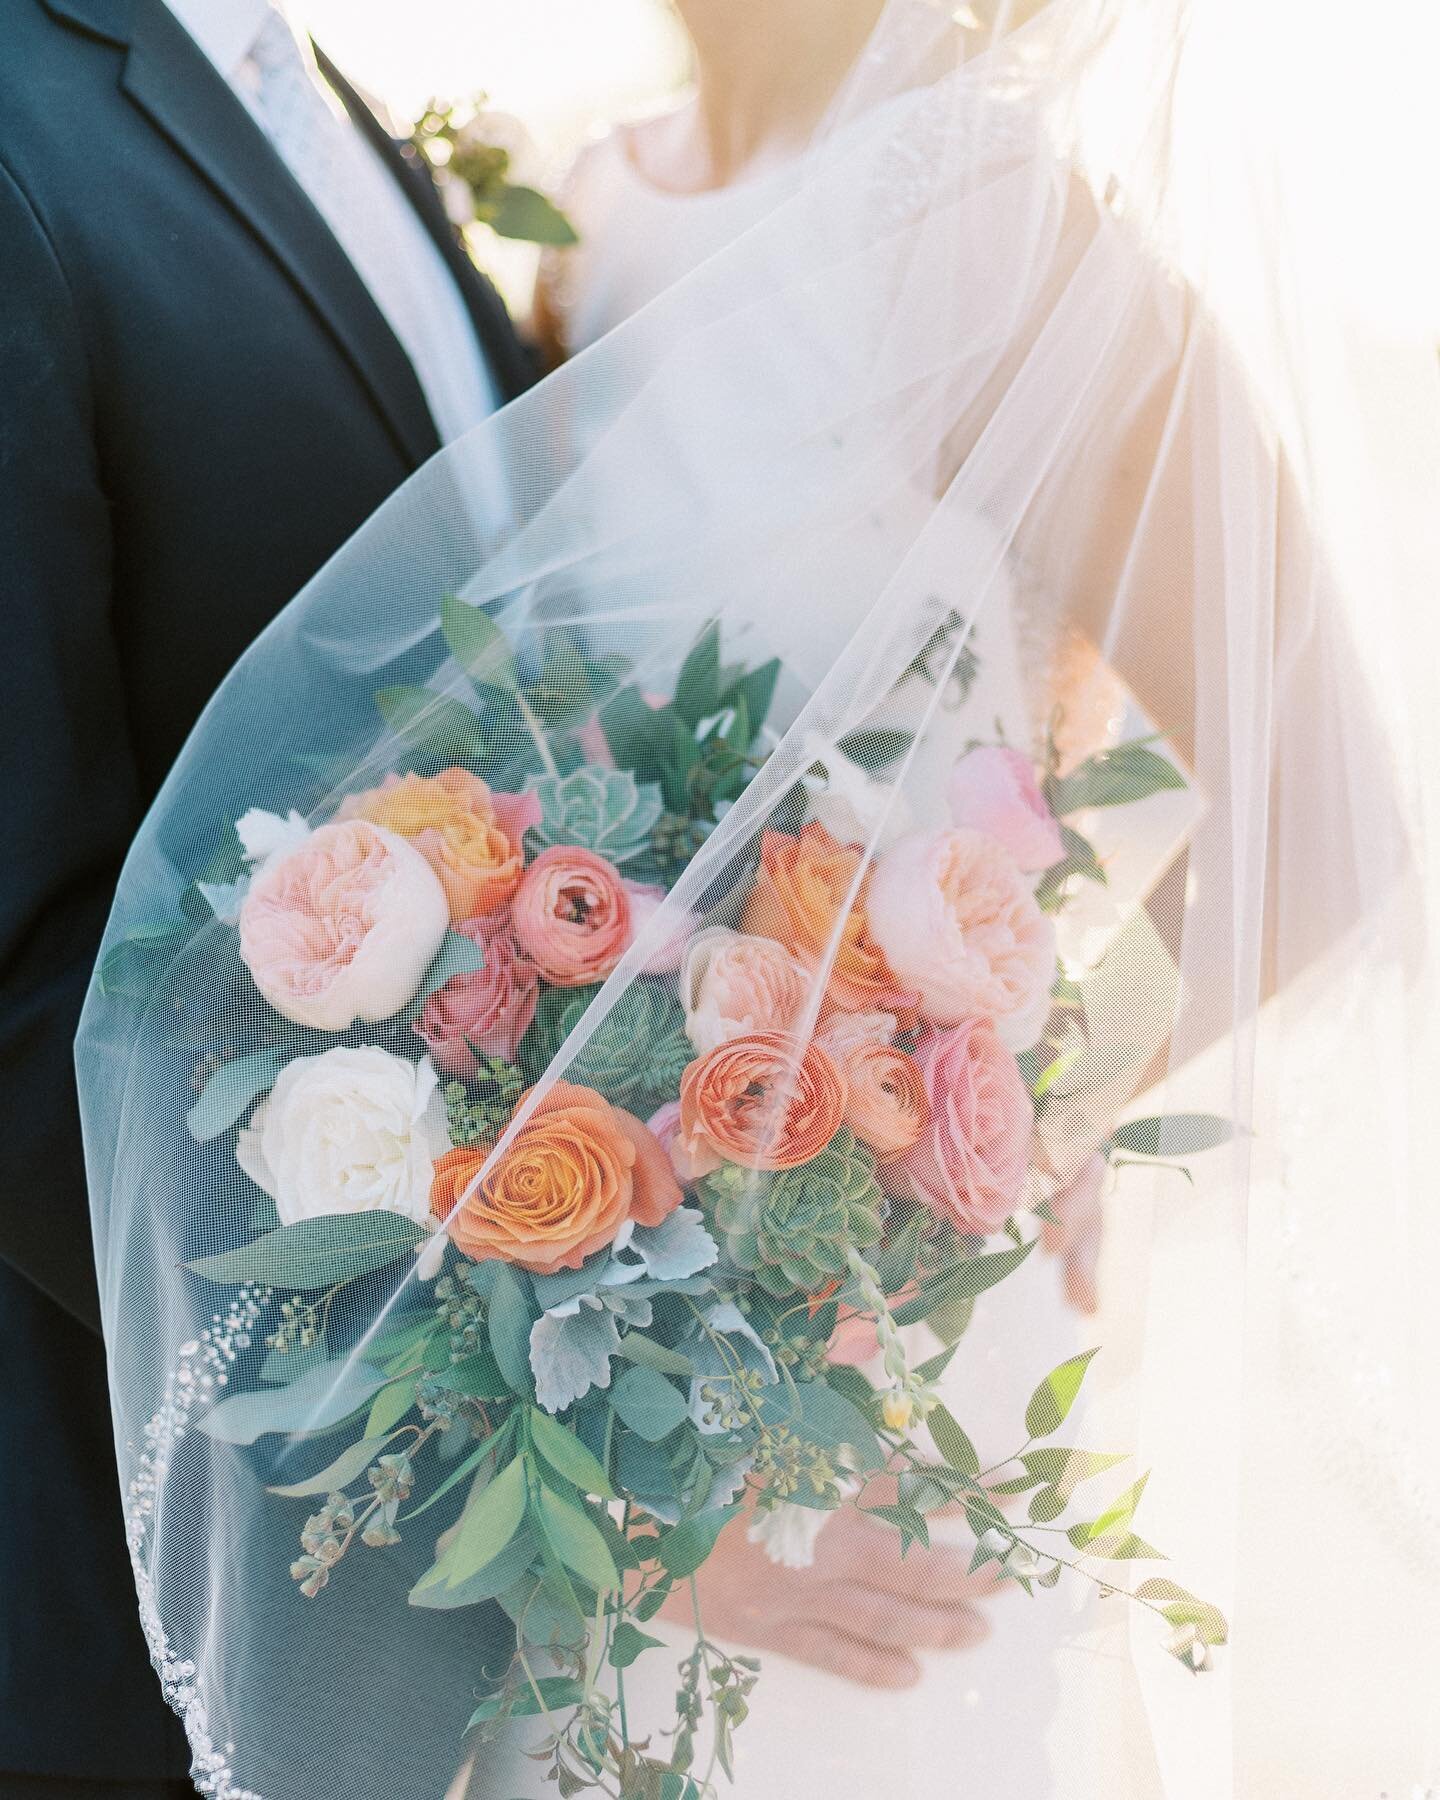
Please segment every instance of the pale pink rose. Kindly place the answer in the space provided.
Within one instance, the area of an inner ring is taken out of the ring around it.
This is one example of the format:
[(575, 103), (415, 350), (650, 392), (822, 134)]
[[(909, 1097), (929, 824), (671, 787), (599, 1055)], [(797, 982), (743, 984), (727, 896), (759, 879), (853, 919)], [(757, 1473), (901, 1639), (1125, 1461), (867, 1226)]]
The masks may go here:
[(536, 1011), (539, 973), (517, 949), (510, 934), (508, 908), (497, 914), (462, 922), (454, 928), (477, 944), (485, 954), (484, 968), (456, 975), (428, 998), (413, 1029), (427, 1047), (436, 1066), (448, 1074), (466, 1078), (478, 1072), (478, 1053), (511, 1060)]
[[(688, 910), (678, 908), (667, 932), (653, 947), (643, 966), (645, 974), (670, 975), (678, 972), (697, 922), (696, 916)], [(667, 897), (667, 891), (663, 886), (624, 879), (623, 884), (629, 897), (632, 917), (632, 942), (640, 940)]]
[(980, 1017), (992, 1021), (1005, 1044), (1018, 1051), (1034, 1045), (1043, 1030), (1056, 971), (1054, 926), (1041, 910), (1013, 857), (995, 838), (977, 831), (957, 828), (908, 836), (880, 859), (869, 886), (868, 912), (870, 935), (902, 985), (918, 990), (921, 1018), (934, 1025), (955, 1025)]
[(968, 1234), (983, 1236), (999, 1228), (1019, 1203), (1026, 1176), (1034, 1116), (1032, 1102), (1014, 1057), (988, 1022), (976, 1019), (949, 1031), (925, 1031), (915, 1051), (930, 1104), (931, 1122), (897, 1166), (907, 1174), (919, 1199)]
[(296, 848), (272, 858), (259, 870), (239, 911), (239, 951), (260, 993), (283, 1017), (304, 1026), (338, 1033), (358, 1021), (376, 1022), (390, 1018), (412, 999), (449, 929), (449, 909), (443, 886), (425, 858), (400, 835), (361, 819), (323, 825)]
[(560, 987), (576, 987), (603, 980), (615, 968), (632, 940), (632, 909), (624, 881), (612, 864), (588, 849), (557, 845), (542, 852), (526, 871), (512, 902), (512, 926), (516, 942), (548, 982)]
[(813, 979), (805, 966), (775, 939), (744, 934), (718, 927), (699, 933), (688, 946), (681, 969), (680, 998), (686, 1017), (686, 1033), (700, 1055), (729, 1040), (758, 1032), (789, 1031), (797, 1021), (810, 995)]
[(1023, 872), (1036, 873), (1051, 868), (1065, 856), (1060, 827), (1042, 795), (1032, 761), (1018, 750), (1000, 746), (977, 746), (958, 760), (952, 774), (947, 798), (954, 825), (984, 832), (1002, 842)]

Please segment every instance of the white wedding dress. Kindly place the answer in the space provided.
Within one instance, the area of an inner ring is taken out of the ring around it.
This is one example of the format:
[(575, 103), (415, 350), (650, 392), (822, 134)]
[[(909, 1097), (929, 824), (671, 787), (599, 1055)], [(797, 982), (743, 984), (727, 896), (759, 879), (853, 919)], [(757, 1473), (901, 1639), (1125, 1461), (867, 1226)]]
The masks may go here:
[[(984, 1603), (992, 1633), (977, 1649), (925, 1655), (923, 1680), (909, 1691), (874, 1693), (771, 1652), (763, 1655), (763, 1672), (737, 1740), (736, 1794), (743, 1800), (815, 1795), (840, 1800), (884, 1793), (912, 1800), (1040, 1800), (1145, 1800), (1159, 1791), (1120, 1601), (1106, 1605), (1065, 1584), (1031, 1600), (1015, 1587)], [(662, 190), (645, 178), (632, 156), (630, 134), (620, 128), (587, 147), (573, 168), (563, 199), (582, 242), (544, 268), (545, 297), (567, 355), (578, 355), (747, 230), (793, 191), (798, 172), (784, 165), (725, 189), (688, 195)], [(942, 1388), (987, 1465), (1020, 1448), (1026, 1399), (1050, 1367), (1096, 1344), (1120, 1347), (1138, 1320), (1081, 1317), (1065, 1303), (1056, 1259), (1037, 1255), (1013, 1278), (980, 1299)], [(1040, 606), (1021, 605), (1019, 576), (1007, 569), (975, 638), (979, 672), (962, 707), (945, 714), (921, 750), (934, 775), (913, 781), (911, 790), (943, 812), (944, 772), (969, 738), (997, 736), (1035, 748), (1039, 728), (1020, 678), (1044, 652)], [(818, 680), (861, 621), (783, 602), (752, 621), (766, 653)], [(659, 1623), (675, 1646), (675, 1660), (657, 1652), (640, 1660), (626, 1679), (631, 1716), (659, 1729), (673, 1714), (674, 1662), (691, 1647), (685, 1631)], [(1070, 1441), (1103, 1448), (1127, 1443), (1126, 1395), (1072, 1414)], [(1137, 1246), (1134, 1205), (1124, 1234), (1108, 1227), (1100, 1295), (1124, 1293), (1124, 1277), (1110, 1268)], [(1159, 799), (1147, 885), (1186, 826)], [(1112, 897), (1086, 927), (1109, 939), (1121, 919)], [(934, 1537), (973, 1543), (963, 1524), (935, 1523)], [(1140, 823), (1131, 808), (1126, 831), (1133, 848)], [(1160, 1671), (1178, 1684), (1187, 1680), (1173, 1665)], [(985, 528), (973, 522), (979, 549)]]

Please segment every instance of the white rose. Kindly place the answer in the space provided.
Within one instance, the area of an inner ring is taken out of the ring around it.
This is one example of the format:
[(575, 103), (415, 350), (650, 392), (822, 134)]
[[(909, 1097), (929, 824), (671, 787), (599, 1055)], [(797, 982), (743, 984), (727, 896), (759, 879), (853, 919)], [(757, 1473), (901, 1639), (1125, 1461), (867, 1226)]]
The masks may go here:
[(239, 910), (239, 951), (260, 993), (286, 1019), (316, 1029), (342, 1032), (358, 1020), (374, 1022), (392, 1017), (414, 997), (449, 928), (449, 908), (443, 885), (424, 857), (407, 840), (382, 827), (359, 819), (329, 823), (261, 865)]
[(237, 1136), (236, 1154), (242, 1170), (274, 1199), (282, 1225), (324, 1215), (381, 1210), (398, 1213), (422, 1226), (430, 1223), (429, 1200), (435, 1158), (448, 1147), (435, 1070), (427, 1058), (416, 1064), (375, 1047), (336, 1047), (317, 1056), (296, 1058), (282, 1070), (271, 1092)]

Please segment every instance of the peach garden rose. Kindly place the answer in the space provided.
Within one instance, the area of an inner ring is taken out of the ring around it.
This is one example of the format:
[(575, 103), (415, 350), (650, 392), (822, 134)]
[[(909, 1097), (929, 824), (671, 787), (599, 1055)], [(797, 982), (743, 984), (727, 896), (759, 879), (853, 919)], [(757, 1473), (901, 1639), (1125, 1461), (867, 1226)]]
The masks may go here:
[(281, 1015), (299, 1025), (332, 1032), (344, 1031), (357, 1021), (376, 1022), (390, 1018), (412, 999), (448, 930), (449, 912), (443, 888), (427, 862), (404, 838), (362, 819), (323, 825), (292, 849), (269, 859), (256, 875), (241, 906), (238, 921), (240, 954), (260, 993)]
[(457, 922), (492, 913), (510, 899), (519, 883), (524, 869), (523, 843), (525, 831), (540, 820), (538, 797), (530, 794), (512, 795), (493, 791), (483, 780), (464, 769), (453, 766), (432, 777), (389, 774), (378, 787), (347, 798), (340, 811), (340, 818), (366, 818), (410, 839), (433, 868), (446, 891), (452, 921)]
[(658, 1225), (681, 1203), (682, 1194), (663, 1150), (643, 1123), (591, 1089), (557, 1080), (481, 1179), (477, 1179), (490, 1153), (485, 1147), (452, 1150), (437, 1162), (430, 1200), (432, 1214), (447, 1225), (449, 1238), (462, 1254), (476, 1261), (499, 1259), (541, 1275), (580, 1267), (587, 1256), (613, 1242), (625, 1224)]
[(957, 1025), (976, 1018), (989, 1019), (1006, 1045), (1018, 1052), (1036, 1043), (1043, 1028), (1056, 971), (1055, 932), (1012, 856), (998, 840), (975, 830), (959, 828), (914, 834), (900, 841), (880, 859), (870, 886), (868, 906), (871, 934), (900, 978), (918, 990), (920, 1016), (934, 1026)]
[(744, 932), (774, 939), (812, 968), (834, 952), (825, 994), (831, 1005), (845, 1012), (880, 1008), (903, 1014), (913, 1012), (914, 994), (905, 991), (914, 984), (897, 977), (868, 921), (868, 875), (860, 849), (837, 842), (821, 823), (806, 823), (797, 837), (768, 830), (761, 839), (761, 865), (742, 920)]
[(760, 1031), (787, 1031), (798, 1021), (811, 986), (806, 967), (771, 937), (747, 935), (717, 927), (699, 933), (688, 946), (680, 972), (680, 999), (686, 1015), (686, 1032), (697, 1051), (703, 1054), (728, 1039)]

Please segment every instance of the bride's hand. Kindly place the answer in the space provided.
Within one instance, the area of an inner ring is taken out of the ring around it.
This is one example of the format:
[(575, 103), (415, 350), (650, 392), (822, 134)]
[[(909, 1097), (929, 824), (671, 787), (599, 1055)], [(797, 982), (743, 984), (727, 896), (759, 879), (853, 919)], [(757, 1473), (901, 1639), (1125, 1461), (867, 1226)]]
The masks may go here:
[(1066, 1298), (1076, 1310), (1087, 1315), (1096, 1312), (1098, 1303), (1096, 1275), (1100, 1251), (1103, 1209), (1102, 1196), (1107, 1164), (1103, 1155), (1095, 1154), (1081, 1168), (1067, 1188), (1047, 1202), (1056, 1222), (1043, 1224), (1041, 1241), (1045, 1250), (1060, 1258)]
[[(847, 1507), (830, 1518), (819, 1536), (812, 1567), (794, 1570), (771, 1562), (762, 1546), (750, 1543), (740, 1523), (725, 1531), (696, 1578), (705, 1635), (762, 1651), (771, 1650), (871, 1687), (898, 1689), (915, 1685), (922, 1672), (915, 1651), (965, 1649), (980, 1643), (990, 1629), (974, 1602), (995, 1590), (994, 1576), (968, 1574), (969, 1553), (939, 1545), (927, 1551), (915, 1547), (902, 1560), (897, 1533), (878, 1527)], [(688, 1584), (675, 1590), (663, 1611), (666, 1616), (686, 1624), (694, 1623)]]

